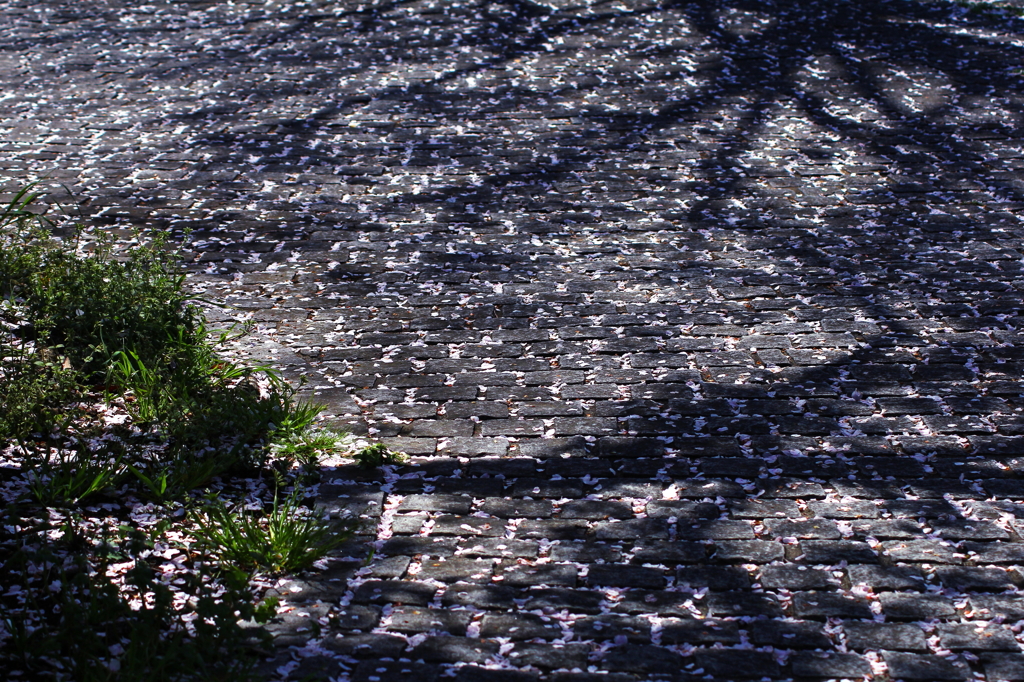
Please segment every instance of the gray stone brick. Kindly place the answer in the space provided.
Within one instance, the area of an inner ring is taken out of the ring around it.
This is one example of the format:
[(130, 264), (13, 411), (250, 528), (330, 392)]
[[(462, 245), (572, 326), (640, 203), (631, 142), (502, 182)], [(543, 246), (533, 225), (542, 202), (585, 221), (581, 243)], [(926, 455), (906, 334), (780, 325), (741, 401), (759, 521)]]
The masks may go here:
[(506, 438), (466, 437), (460, 436), (442, 440), (437, 450), (439, 454), (452, 457), (461, 456), (469, 457), (486, 456), (503, 456), (507, 454), (509, 447), (509, 442)]
[(723, 540), (716, 541), (712, 555), (714, 561), (726, 563), (749, 563), (762, 564), (782, 560), (785, 553), (782, 545), (778, 542), (758, 540)]
[(961, 564), (966, 557), (956, 546), (946, 541), (932, 540), (899, 540), (882, 542), (882, 546), (887, 554), (895, 561), (902, 562), (918, 562), (952, 564)]
[(396, 657), (406, 650), (406, 640), (402, 637), (394, 635), (375, 633), (346, 633), (327, 637), (323, 640), (323, 646), (338, 655), (360, 658), (391, 657)]
[(527, 599), (524, 606), (526, 610), (540, 610), (556, 612), (566, 610), (576, 613), (592, 614), (600, 612), (604, 596), (599, 592), (561, 588), (551, 588), (549, 589), (532, 589), (526, 593)]
[(619, 519), (628, 519), (633, 517), (632, 508), (630, 504), (622, 502), (586, 500), (573, 500), (562, 505), (558, 514), (560, 518), (571, 519), (603, 520), (612, 518)]
[(677, 570), (676, 576), (678, 585), (690, 587), (695, 590), (706, 588), (716, 591), (729, 591), (746, 589), (750, 587), (751, 581), (748, 571), (744, 568), (731, 566), (699, 566), (682, 567)]
[(587, 453), (586, 448), (586, 442), (583, 435), (563, 438), (551, 438), (528, 440), (518, 442), (518, 451), (521, 456), (538, 458), (567, 457), (585, 457)]
[(510, 614), (488, 614), (483, 617), (480, 628), (480, 636), (486, 638), (505, 637), (515, 640), (525, 640), (538, 638), (545, 639), (554, 639), (562, 636), (562, 631), (557, 622), (545, 617), (529, 614), (520, 613)]
[(970, 674), (968, 668), (962, 664), (954, 663), (938, 656), (913, 653), (884, 651), (882, 656), (893, 677), (908, 680), (967, 680)]
[(449, 495), (423, 494), (421, 495), (411, 495), (404, 498), (399, 506), (399, 511), (415, 511), (444, 512), (458, 514), (468, 514), (474, 501), (470, 497), (461, 495)]
[(822, 624), (805, 621), (763, 620), (751, 622), (747, 627), (749, 637), (751, 642), (759, 646), (767, 645), (782, 649), (826, 649), (831, 647), (831, 641), (825, 633)]
[(938, 595), (914, 593), (886, 592), (879, 595), (883, 613), (888, 619), (899, 620), (924, 620), (932, 618), (947, 618), (956, 616), (956, 609), (951, 599)]
[(438, 631), (460, 636), (465, 635), (467, 626), (473, 614), (467, 612), (409, 607), (398, 607), (393, 610), (390, 617), (389, 629), (399, 632), (408, 633), (417, 633)]
[(478, 582), (490, 580), (492, 569), (492, 562), (485, 560), (480, 560), (457, 557), (453, 557), (441, 560), (428, 559), (422, 562), (418, 577), (445, 582), (467, 581)]
[(547, 500), (512, 499), (496, 498), (489, 498), (484, 500), (480, 507), (480, 511), (501, 518), (528, 518), (533, 519), (552, 517), (553, 507), (551, 502)]
[(801, 553), (801, 560), (808, 564), (816, 564), (835, 565), (841, 562), (856, 563), (878, 563), (878, 558), (867, 543), (842, 540), (800, 540), (799, 545)]
[(622, 552), (618, 548), (604, 543), (584, 543), (579, 540), (575, 541), (561, 540), (551, 545), (547, 556), (553, 561), (560, 562), (595, 563), (617, 563), (623, 560)]
[(789, 661), (794, 675), (807, 678), (845, 678), (854, 679), (866, 677), (872, 675), (872, 668), (870, 662), (865, 658), (855, 654), (831, 652), (803, 652), (797, 654)]
[(584, 640), (614, 640), (624, 637), (630, 642), (637, 643), (650, 643), (651, 624), (646, 620), (635, 616), (610, 615), (590, 616), (578, 619), (572, 624), (574, 637)]
[(632, 548), (633, 556), (632, 563), (645, 564), (674, 564), (701, 563), (705, 561), (706, 555), (705, 545), (698, 542), (665, 541), (647, 540), (640, 543)]
[(998, 568), (964, 567), (940, 567), (935, 569), (935, 575), (943, 586), (958, 591), (985, 591), (1000, 592), (1017, 587), (1019, 579), (1015, 574)]
[(659, 519), (635, 519), (612, 522), (599, 522), (594, 525), (595, 537), (600, 540), (637, 540), (641, 538), (667, 539), (668, 535), (667, 523)]
[(665, 619), (662, 623), (662, 642), (670, 644), (712, 644), (719, 643), (727, 645), (740, 643), (741, 639), (739, 623), (734, 621), (711, 619), (696, 619), (691, 617), (682, 619), (676, 618)]
[(758, 579), (762, 586), (768, 589), (784, 589), (797, 591), (806, 590), (827, 590), (837, 587), (839, 581), (828, 571), (817, 569), (811, 569), (805, 566), (783, 565), (770, 565), (762, 568)]
[[(361, 682), (375, 682), (382, 679), (394, 680), (404, 682), (412, 682), (416, 680), (421, 680), (433, 682), (437, 680), (440, 672), (439, 666), (419, 663), (383, 661), (363, 661), (358, 664), (353, 672), (352, 679)], [(321, 675), (324, 671), (318, 671)]]
[(723, 617), (728, 616), (758, 616), (777, 617), (782, 615), (782, 609), (773, 595), (749, 592), (722, 592), (710, 594), (707, 598), (707, 604), (710, 615)]
[(462, 539), (459, 544), (458, 551), (461, 556), (472, 558), (521, 558), (534, 559), (539, 555), (539, 548), (536, 543), (518, 540), (512, 540), (501, 537), (479, 537), (470, 539)]
[(876, 592), (890, 590), (923, 590), (925, 586), (925, 580), (920, 569), (904, 566), (889, 568), (870, 565), (851, 565), (846, 568), (848, 581), (852, 587), (859, 586), (869, 586)]
[(442, 597), (442, 605), (447, 607), (454, 606), (467, 606), (482, 609), (513, 609), (516, 592), (510, 587), (494, 584), (478, 584), (458, 582), (448, 586)]
[(856, 650), (894, 650), (923, 652), (928, 650), (928, 644), (924, 633), (919, 626), (911, 624), (863, 622), (850, 621), (844, 623), (843, 627), (846, 637), (847, 647)]
[(514, 665), (535, 667), (544, 670), (567, 668), (577, 668), (581, 669), (586, 667), (591, 647), (585, 644), (554, 644), (517, 642), (506, 656)]
[(986, 678), (994, 682), (1019, 682), (1024, 679), (1024, 654), (986, 654), (982, 658)]
[(987, 624), (963, 623), (946, 623), (938, 625), (936, 629), (939, 636), (940, 645), (944, 648), (954, 651), (1006, 651), (1019, 652), (1020, 648), (1013, 632), (1006, 626)]
[(761, 652), (745, 650), (726, 650), (702, 649), (695, 653), (697, 664), (707, 673), (719, 678), (750, 678), (759, 679), (766, 676), (775, 677), (781, 676), (781, 669), (772, 654)]
[(1024, 605), (1018, 596), (1011, 595), (972, 595), (969, 600), (969, 609), (973, 618), (984, 620), (998, 618), (1013, 622), (1024, 619)]
[(484, 663), (499, 650), (499, 646), (496, 642), (464, 637), (448, 636), (433, 636), (424, 640), (412, 649), (411, 655), (412, 659), (419, 659), (430, 662), (451, 663)]
[(424, 606), (430, 602), (437, 589), (425, 583), (409, 581), (391, 581), (371, 580), (364, 583), (357, 588), (353, 597), (353, 602), (360, 604), (372, 603), (381, 604), (391, 603)]
[(649, 518), (666, 518), (675, 517), (679, 523), (685, 523), (691, 520), (717, 519), (720, 513), (719, 509), (715, 504), (694, 502), (682, 500), (654, 500), (647, 505), (646, 512)]
[(331, 625), (336, 628), (343, 630), (371, 630), (376, 626), (380, 619), (381, 613), (379, 608), (375, 607), (353, 605), (346, 607), (340, 612), (336, 614), (332, 614), (331, 621)]
[(871, 618), (870, 607), (866, 599), (850, 595), (832, 592), (808, 591), (793, 594), (793, 612), (799, 618), (845, 618), (860, 619)]
[(443, 536), (456, 536), (467, 535), (473, 537), (504, 537), (506, 523), (498, 519), (469, 516), (441, 515), (435, 518), (431, 534)]
[(562, 564), (541, 564), (543, 565), (531, 566), (525, 565), (521, 566), (515, 565), (504, 567), (500, 574), (503, 585), (514, 587), (527, 587), (535, 585), (548, 585), (572, 587), (576, 585), (578, 572), (574, 566)]
[(680, 539), (695, 540), (750, 540), (754, 539), (753, 527), (749, 521), (710, 520), (696, 523), (678, 524), (677, 533)]
[(677, 653), (661, 648), (653, 646), (628, 644), (612, 648), (603, 658), (603, 667), (616, 672), (629, 672), (641, 675), (661, 674), (668, 675), (673, 675), (682, 670), (686, 662), (684, 658)]
[(485, 677), (494, 682), (537, 682), (541, 679), (536, 673), (516, 670), (495, 670), (491, 668), (469, 665), (458, 668), (453, 679), (457, 682), (474, 682)]
[(587, 577), (587, 583), (592, 586), (605, 586), (642, 588), (655, 589), (664, 587), (666, 583), (666, 578), (662, 570), (637, 566), (619, 565), (591, 565)]
[(775, 537), (792, 537), (800, 539), (831, 540), (837, 540), (842, 536), (837, 525), (833, 521), (825, 519), (765, 519), (764, 524), (767, 532)]

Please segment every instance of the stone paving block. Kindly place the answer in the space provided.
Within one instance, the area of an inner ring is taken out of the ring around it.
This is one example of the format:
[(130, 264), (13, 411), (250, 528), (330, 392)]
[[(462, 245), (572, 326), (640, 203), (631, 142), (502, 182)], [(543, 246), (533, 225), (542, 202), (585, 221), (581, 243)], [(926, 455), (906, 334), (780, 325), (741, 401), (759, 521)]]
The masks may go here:
[(414, 633), (440, 631), (455, 635), (465, 635), (468, 624), (471, 618), (471, 614), (467, 612), (409, 607), (397, 607), (391, 613), (388, 629), (404, 633)]
[(809, 568), (805, 566), (781, 565), (770, 565), (762, 568), (758, 580), (766, 589), (809, 590), (827, 590), (838, 586), (839, 582), (830, 571)]
[(928, 650), (928, 644), (924, 632), (919, 626), (911, 624), (864, 622), (851, 621), (843, 624), (844, 631), (848, 648), (856, 650), (880, 650), (887, 649), (894, 650), (923, 652)]
[(626, 503), (610, 501), (575, 500), (566, 503), (561, 506), (558, 514), (559, 518), (572, 519), (602, 520), (611, 518), (622, 519), (629, 519), (633, 518), (632, 506)]
[(480, 511), (502, 519), (515, 518), (529, 518), (533, 519), (551, 517), (553, 510), (552, 502), (544, 500), (487, 498), (480, 506)]
[(829, 540), (837, 540), (841, 538), (841, 533), (835, 523), (829, 520), (821, 519), (767, 519), (764, 523), (767, 532), (777, 537), (790, 537), (802, 539)]
[(354, 595), (353, 602), (365, 604), (367, 603), (384, 604), (388, 603), (426, 606), (430, 602), (436, 591), (436, 587), (420, 582), (370, 580), (359, 586)]
[(710, 615), (722, 617), (729, 616), (759, 616), (776, 617), (782, 615), (782, 610), (775, 596), (767, 593), (735, 592), (721, 592), (709, 595), (706, 601)]
[(526, 594), (525, 608), (528, 610), (559, 611), (567, 610), (576, 613), (590, 614), (600, 612), (604, 596), (600, 592), (567, 589), (569, 588), (549, 588), (531, 589)]
[(749, 651), (701, 649), (694, 654), (698, 666), (703, 669), (706, 673), (718, 678), (758, 679), (765, 676), (772, 677), (781, 677), (781, 668), (772, 655), (764, 652)]
[(854, 619), (860, 619), (871, 618), (871, 611), (867, 600), (861, 597), (833, 592), (808, 591), (793, 594), (793, 613), (800, 618), (819, 618), (838, 617)]
[(468, 514), (474, 501), (470, 497), (461, 495), (410, 495), (403, 500), (399, 507), (399, 511), (413, 511), (444, 512), (458, 514)]
[(936, 628), (941, 646), (952, 651), (1008, 651), (1019, 652), (1020, 648), (1014, 634), (1007, 626), (1003, 626), (983, 623), (941, 623)]
[(831, 642), (820, 623), (804, 621), (776, 620), (752, 621), (747, 627), (749, 638), (756, 645), (762, 646), (767, 645), (782, 649), (826, 649), (831, 647)]
[(422, 579), (436, 580), (443, 582), (472, 581), (487, 581), (491, 578), (493, 567), (493, 562), (485, 559), (481, 560), (458, 557), (451, 557), (446, 559), (427, 559), (422, 562), (418, 575)]
[(803, 562), (810, 564), (836, 565), (843, 561), (852, 564), (866, 564), (878, 562), (878, 557), (867, 543), (854, 541), (840, 540), (801, 540), (799, 543), (800, 557)]
[(514, 640), (553, 639), (562, 637), (562, 631), (559, 625), (550, 619), (531, 614), (490, 614), (483, 617), (480, 627), (480, 636), (485, 638), (506, 637)]
[(937, 567), (935, 571), (935, 576), (943, 586), (959, 591), (1000, 592), (1014, 588), (1019, 584), (1020, 578), (1016, 573), (997, 568), (965, 567)]
[(1018, 682), (1024, 679), (1024, 654), (984, 654), (982, 658), (983, 666), (986, 677), (993, 682)]
[(507, 656), (513, 664), (524, 666), (530, 666), (544, 670), (567, 668), (577, 668), (581, 669), (586, 667), (591, 646), (583, 644), (554, 644), (517, 642)]
[(513, 588), (497, 584), (478, 584), (462, 582), (457, 582), (447, 586), (440, 602), (446, 607), (455, 606), (463, 606), (481, 609), (494, 609), (505, 610), (513, 608), (516, 593)]
[(666, 583), (666, 576), (664, 572), (658, 569), (636, 566), (614, 565), (592, 565), (589, 570), (586, 580), (588, 585), (596, 586), (628, 587), (654, 589), (664, 587)]
[(1008, 595), (972, 595), (968, 601), (968, 607), (973, 618), (984, 620), (1000, 618), (1005, 621), (1013, 622), (1024, 619), (1024, 605), (1014, 594)]
[(664, 520), (656, 519), (633, 519), (624, 521), (602, 522), (594, 523), (594, 535), (599, 540), (631, 540), (635, 541), (644, 538), (664, 539), (668, 537), (668, 525)]
[(409, 682), (416, 680), (432, 681), (437, 680), (441, 671), (439, 666), (419, 663), (380, 661), (376, 662), (364, 661), (358, 664), (353, 672), (352, 679), (361, 682), (378, 682), (385, 679)]
[(870, 662), (864, 657), (849, 653), (823, 652), (797, 653), (789, 662), (795, 676), (810, 678), (841, 678), (860, 679), (872, 674), (872, 668)]
[(783, 545), (777, 542), (758, 540), (722, 540), (716, 542), (711, 557), (714, 561), (726, 563), (747, 563), (762, 564), (782, 560), (785, 555)]
[(402, 637), (394, 635), (374, 633), (358, 634), (360, 633), (345, 633), (329, 636), (323, 640), (323, 646), (336, 654), (359, 658), (396, 657), (406, 650), (406, 640)]
[[(503, 520), (468, 516), (440, 515), (435, 518), (431, 531), (431, 535), (448, 535), (457, 536), (468, 535), (472, 537), (502, 537), (505, 532), (506, 525)], [(418, 526), (415, 532), (420, 531)]]
[(735, 621), (730, 621), (711, 619), (679, 618), (670, 618), (664, 620), (662, 624), (662, 642), (674, 644), (737, 644), (741, 639), (739, 624)]
[(871, 565), (853, 565), (846, 568), (847, 578), (851, 587), (864, 586), (870, 587), (877, 592), (889, 590), (916, 590), (920, 591), (925, 589), (925, 577), (919, 568), (906, 566), (901, 566), (889, 568)]
[(950, 662), (940, 656), (902, 652), (888, 652), (883, 652), (882, 657), (893, 677), (908, 680), (961, 680), (968, 679), (970, 673), (968, 668), (961, 663)]
[(499, 650), (499, 646), (496, 642), (474, 638), (451, 636), (432, 636), (424, 640), (411, 649), (411, 658), (429, 662), (446, 663), (484, 663)]
[(603, 615), (601, 616), (589, 616), (576, 620), (572, 626), (574, 636), (582, 640), (618, 640), (624, 636), (630, 642), (646, 644), (650, 642), (651, 626), (647, 620), (636, 617), (616, 615)]
[(514, 565), (502, 568), (499, 574), (503, 585), (514, 587), (527, 587), (537, 585), (548, 585), (572, 587), (576, 585), (578, 572), (574, 566), (562, 564), (543, 564), (535, 566), (522, 566)]
[(616, 647), (607, 652), (602, 661), (604, 667), (614, 672), (629, 672), (644, 675), (672, 675), (683, 669), (686, 659), (674, 652), (654, 646), (629, 644)]
[(883, 542), (882, 546), (885, 551), (895, 562), (921, 562), (947, 564), (961, 564), (966, 557), (956, 546), (946, 540), (909, 540), (887, 541)]
[(922, 620), (930, 616), (935, 617), (954, 617), (957, 613), (956, 608), (951, 599), (938, 595), (914, 593), (886, 592), (879, 595), (883, 613), (888, 619), (897, 620)]

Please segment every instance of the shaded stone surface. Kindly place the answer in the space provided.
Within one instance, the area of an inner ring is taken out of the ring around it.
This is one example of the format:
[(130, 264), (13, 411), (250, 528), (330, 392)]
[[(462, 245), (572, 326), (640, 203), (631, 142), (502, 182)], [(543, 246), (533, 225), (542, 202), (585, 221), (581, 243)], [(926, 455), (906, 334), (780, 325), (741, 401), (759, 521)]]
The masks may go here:
[(287, 610), (274, 626), (281, 646), (323, 640), (291, 674), (348, 680), (463, 679), (639, 682), (651, 679), (1024, 679), (1020, 634), (1024, 515), (1024, 353), (1021, 334), (1024, 192), (1022, 3), (704, 1), (359, 3), (348, 0), (117, 3), (1, 1), (0, 110), (5, 188), (47, 174), (87, 200), (75, 210), (120, 237), (139, 227), (192, 236), (185, 250), (191, 287), (228, 308), (211, 310), (212, 321), (251, 320), (257, 331), (231, 351), (310, 379), (302, 394), (324, 403), (331, 422), (411, 455), (408, 464), (368, 474), (346, 464), (325, 470), (320, 499), (333, 517), (362, 516), (359, 536), (332, 555), (329, 570), (278, 586)]

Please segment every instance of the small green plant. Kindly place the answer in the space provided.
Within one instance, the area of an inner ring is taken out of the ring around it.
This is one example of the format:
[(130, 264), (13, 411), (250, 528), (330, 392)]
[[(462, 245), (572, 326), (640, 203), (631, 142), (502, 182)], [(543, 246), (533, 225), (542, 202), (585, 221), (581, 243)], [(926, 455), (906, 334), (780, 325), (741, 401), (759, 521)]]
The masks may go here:
[(28, 461), (30, 467), (27, 472), (31, 492), (34, 500), (47, 505), (64, 505), (77, 503), (90, 496), (113, 487), (122, 480), (126, 470), (122, 457), (116, 457), (109, 453), (104, 456), (96, 457), (84, 444), (76, 443), (74, 448), (45, 446), (36, 450)]
[(196, 527), (194, 534), (199, 544), (213, 555), (223, 567), (250, 572), (265, 571), (271, 574), (291, 573), (306, 569), (332, 549), (347, 541), (352, 533), (350, 528), (339, 529), (316, 515), (316, 510), (305, 510), (299, 504), (300, 489), (296, 488), (283, 502), (275, 495), (272, 509), (269, 515), (249, 512), (239, 507), (229, 508), (220, 500), (210, 499), (203, 510), (193, 516)]
[[(264, 623), (275, 614), (273, 604), (255, 605), (245, 582), (229, 582), (217, 589), (197, 574), (183, 574), (176, 583), (179, 600), (140, 553), (152, 548), (168, 526), (163, 524), (155, 533), (145, 534), (135, 528), (122, 534), (119, 540), (107, 536), (92, 538), (71, 517), (56, 529), (60, 539), (36, 547), (22, 546), (5, 563), (7, 592), (0, 596), (0, 628), (7, 634), (0, 649), (0, 668), (21, 671), (32, 679), (83, 682), (108, 682), (112, 680), (227, 680), (250, 679), (255, 657), (241, 653), (267, 644), (265, 631), (240, 627), (240, 618)], [(108, 576), (108, 570), (115, 563), (130, 564), (121, 586)], [(43, 522), (33, 530), (42, 533), (52, 528)], [(71, 551), (71, 565), (59, 557)]]
[(376, 443), (365, 447), (356, 452), (353, 456), (360, 468), (371, 469), (387, 465), (400, 464), (407, 460), (404, 454), (390, 451), (386, 445), (382, 443)]
[(314, 478), (318, 475), (321, 462), (328, 453), (339, 450), (347, 434), (327, 428), (309, 428), (296, 434), (286, 435), (278, 439), (276, 431), (271, 450), (282, 468), (297, 463), (305, 476)]
[[(144, 679), (157, 681), (246, 679), (262, 629), (251, 627), (275, 615), (274, 600), (257, 605), (250, 581), (252, 571), (277, 573), (304, 569), (351, 535), (347, 527), (335, 528), (300, 506), (298, 490), (264, 514), (250, 514), (213, 502), (191, 520), (184, 514), (193, 490), (233, 475), (273, 476), (279, 488), (294, 476), (293, 463), (311, 475), (326, 452), (338, 449), (342, 434), (312, 428), (321, 408), (296, 398), (296, 390), (270, 367), (222, 358), (223, 345), (251, 330), (244, 326), (218, 332), (209, 329), (195, 299), (187, 291), (178, 256), (163, 236), (136, 235), (135, 245), (120, 249), (114, 241), (79, 225), (65, 242), (53, 237), (54, 224), (32, 206), (40, 195), (29, 185), (0, 210), (0, 446), (20, 467), (12, 483), (22, 496), (13, 504), (0, 505), (0, 667), (26, 679), (110, 682)], [(209, 556), (176, 549), (190, 569), (172, 577), (157, 574), (170, 532), (193, 532)], [(127, 489), (152, 500), (159, 523), (146, 529), (114, 509)], [(103, 505), (82, 507), (83, 500), (107, 495)], [(107, 530), (126, 521), (114, 538)]]

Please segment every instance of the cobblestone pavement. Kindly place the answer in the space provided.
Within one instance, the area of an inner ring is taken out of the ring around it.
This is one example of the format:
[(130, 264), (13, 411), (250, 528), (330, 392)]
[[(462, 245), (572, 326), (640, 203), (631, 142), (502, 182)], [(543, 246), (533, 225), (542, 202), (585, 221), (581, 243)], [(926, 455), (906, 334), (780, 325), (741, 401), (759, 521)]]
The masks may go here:
[(0, 126), (3, 179), (21, 182), (44, 172), (90, 200), (80, 210), (115, 229), (193, 230), (192, 284), (260, 324), (246, 352), (303, 376), (335, 420), (412, 455), (410, 464), (370, 476), (344, 467), (329, 471), (319, 493), (333, 513), (365, 516), (362, 535), (315, 578), (282, 586), (289, 610), (277, 627), (282, 655), (268, 666), (293, 679), (611, 682), (706, 679), (1023, 680), (1024, 448), (1022, 308), (1024, 19), (986, 3), (707, 0), (325, 2), (128, 2), (0, 0)]

